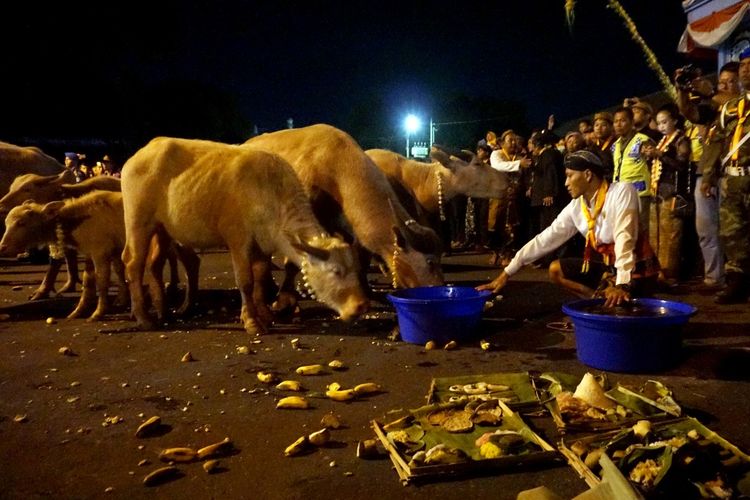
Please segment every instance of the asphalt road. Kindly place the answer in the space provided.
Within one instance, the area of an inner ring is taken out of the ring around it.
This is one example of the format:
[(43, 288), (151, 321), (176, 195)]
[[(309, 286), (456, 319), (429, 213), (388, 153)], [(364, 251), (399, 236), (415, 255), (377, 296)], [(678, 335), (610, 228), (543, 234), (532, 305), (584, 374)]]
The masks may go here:
[[(588, 488), (565, 462), (403, 487), (388, 459), (362, 460), (355, 455), (357, 441), (372, 438), (371, 419), (386, 420), (389, 410), (422, 406), (432, 378), (480, 373), (557, 370), (581, 375), (590, 370), (576, 359), (574, 333), (549, 328), (549, 323), (562, 320), (561, 302), (572, 299), (545, 282), (545, 271), (526, 269), (504, 289), (504, 299), (485, 315), (478, 335), (473, 340), (460, 340), (457, 351), (425, 350), (422, 346), (387, 340), (396, 318), (390, 305), (379, 301), (365, 318), (346, 326), (313, 302), (302, 303), (302, 322), (273, 328), (269, 335), (256, 339), (248, 336), (238, 323), (239, 301), (227, 254), (219, 252), (202, 254), (200, 315), (188, 320), (172, 321), (159, 331), (135, 332), (125, 310), (115, 311), (100, 323), (59, 319), (48, 325), (47, 317), (63, 318), (74, 306), (75, 295), (31, 303), (25, 299), (40, 281), (45, 267), (6, 260), (0, 262), (0, 459), (0, 498), (252, 498), (267, 499), (324, 498), (514, 498), (521, 491), (544, 484), (568, 499)], [(683, 409), (746, 451), (750, 450), (750, 426), (745, 422), (750, 411), (750, 342), (748, 336), (750, 305), (715, 306), (709, 296), (691, 294), (673, 298), (700, 307), (685, 329), (684, 357), (679, 365), (663, 373), (633, 375), (609, 374), (610, 380), (633, 384), (655, 377), (671, 387)], [(275, 403), (283, 394), (256, 379), (258, 370), (272, 371), (284, 378), (298, 378), (293, 371), (302, 364), (325, 363), (337, 358), (348, 364), (348, 370), (301, 379), (310, 391), (321, 391), (334, 380), (346, 387), (371, 380), (382, 385), (386, 392), (346, 403), (313, 397), (311, 410), (276, 410)], [(158, 453), (167, 447), (200, 447), (231, 437), (236, 451), (222, 459), (218, 473), (208, 475), (198, 463), (178, 464), (179, 476), (154, 488), (141, 484), (145, 475), (161, 466)], [(498, 270), (488, 267), (485, 254), (459, 254), (444, 259), (448, 283), (473, 285), (492, 278)], [(300, 436), (319, 429), (322, 416), (331, 411), (339, 415), (345, 426), (332, 432), (332, 444), (299, 457), (284, 457), (284, 449)], [(157, 414), (163, 421), (155, 437), (135, 438), (135, 430), (144, 420)], [(541, 419), (529, 421), (553, 445), (559, 437)], [(479, 337), (493, 343), (489, 352), (479, 348)], [(372, 274), (372, 279), (385, 286), (389, 280)], [(188, 351), (196, 361), (180, 361)], [(72, 355), (59, 353), (66, 346)]]

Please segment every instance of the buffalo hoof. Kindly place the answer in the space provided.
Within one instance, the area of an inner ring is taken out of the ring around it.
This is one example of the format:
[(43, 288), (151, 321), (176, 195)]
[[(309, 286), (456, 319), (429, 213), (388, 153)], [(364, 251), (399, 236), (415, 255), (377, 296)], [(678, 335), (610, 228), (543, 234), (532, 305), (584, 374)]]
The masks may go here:
[(244, 327), (247, 333), (251, 335), (264, 335), (268, 333), (268, 330), (265, 325), (253, 319), (248, 319), (244, 321)]
[(83, 308), (77, 308), (67, 316), (67, 319), (75, 319), (79, 318), (82, 314)]
[(140, 330), (149, 331), (156, 330), (156, 326), (155, 322), (149, 319), (145, 319), (141, 320), (136, 321), (136, 327)]
[(298, 298), (295, 294), (287, 292), (280, 292), (278, 296), (276, 301), (272, 303), (271, 309), (275, 312), (284, 315), (291, 315), (296, 308), (298, 302)]
[(45, 299), (49, 298), (50, 293), (50, 289), (39, 289), (29, 296), (29, 300), (32, 301)]

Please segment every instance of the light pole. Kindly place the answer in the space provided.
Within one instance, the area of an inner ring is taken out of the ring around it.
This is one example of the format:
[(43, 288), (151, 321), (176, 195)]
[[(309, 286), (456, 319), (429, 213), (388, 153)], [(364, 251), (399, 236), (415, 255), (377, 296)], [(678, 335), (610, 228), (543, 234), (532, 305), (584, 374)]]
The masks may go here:
[(406, 157), (409, 158), (410, 156), (410, 135), (416, 132), (420, 129), (421, 125), (421, 121), (415, 114), (410, 114), (406, 116), (404, 121), (404, 125), (406, 136)]

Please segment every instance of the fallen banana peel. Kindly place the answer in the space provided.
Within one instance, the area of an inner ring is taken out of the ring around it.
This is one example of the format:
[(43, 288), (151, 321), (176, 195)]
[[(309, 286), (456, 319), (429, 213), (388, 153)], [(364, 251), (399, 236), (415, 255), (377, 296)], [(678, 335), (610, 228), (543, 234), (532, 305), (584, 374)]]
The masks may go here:
[(135, 433), (135, 437), (140, 438), (144, 437), (154, 432), (158, 428), (161, 423), (161, 418), (158, 416), (153, 416), (140, 425), (137, 429)]
[(335, 370), (342, 370), (346, 368), (346, 366), (344, 362), (336, 359), (329, 362), (328, 365), (331, 368)]
[(301, 366), (296, 369), (296, 373), (300, 375), (308, 376), (313, 375), (317, 375), (325, 372), (323, 365), (317, 364), (309, 365)]
[(293, 380), (285, 380), (276, 385), (276, 389), (281, 390), (299, 392), (303, 390), (302, 384), (300, 382)]
[(260, 382), (267, 383), (272, 383), (276, 380), (276, 376), (273, 373), (260, 371), (258, 372), (257, 373), (257, 377)]
[(275, 407), (278, 409), (305, 409), (309, 408), (309, 403), (305, 398), (298, 396), (292, 396), (280, 399)]
[(215, 472), (218, 468), (220, 464), (219, 460), (218, 460), (212, 459), (214, 460), (207, 460), (207, 461), (203, 463), (202, 467), (206, 473), (211, 474)]
[(325, 426), (327, 428), (332, 429), (336, 429), (341, 428), (342, 424), (340, 417), (332, 413), (328, 413), (322, 417), (321, 421), (321, 425)]
[(294, 456), (299, 454), (303, 452), (307, 448), (308, 444), (308, 436), (302, 436), (293, 443), (286, 448), (284, 452), (285, 456)]
[(354, 387), (354, 392), (358, 395), (364, 395), (378, 393), (382, 391), (382, 387), (379, 384), (371, 382), (363, 383), (358, 385)]
[(168, 466), (156, 470), (145, 476), (142, 483), (146, 486), (154, 486), (159, 484), (169, 479), (177, 476), (180, 472), (178, 468), (173, 466)]
[(326, 396), (330, 399), (336, 401), (348, 401), (354, 399), (357, 395), (354, 389), (349, 389), (345, 390), (330, 390), (326, 391)]
[(308, 437), (308, 441), (315, 446), (319, 447), (323, 446), (329, 442), (331, 437), (331, 434), (328, 428), (324, 428), (320, 430), (310, 434)]
[(181, 463), (193, 461), (196, 457), (196, 452), (194, 449), (186, 447), (176, 447), (174, 448), (169, 448), (162, 451), (159, 455), (159, 459), (166, 462), (181, 462)]
[(215, 456), (226, 455), (233, 447), (233, 442), (227, 437), (221, 441), (207, 446), (199, 449), (196, 453), (196, 458), (199, 460), (210, 457)]

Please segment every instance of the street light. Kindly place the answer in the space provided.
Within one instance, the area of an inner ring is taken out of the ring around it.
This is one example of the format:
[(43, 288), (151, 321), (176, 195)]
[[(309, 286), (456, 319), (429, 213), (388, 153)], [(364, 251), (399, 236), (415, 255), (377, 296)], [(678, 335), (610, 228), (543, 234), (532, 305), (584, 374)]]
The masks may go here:
[(418, 131), (421, 127), (421, 120), (415, 114), (410, 114), (406, 116), (404, 122), (404, 126), (406, 134), (406, 157), (409, 158), (410, 156), (410, 149), (409, 147), (410, 135)]

